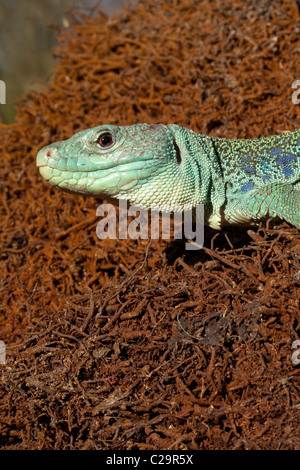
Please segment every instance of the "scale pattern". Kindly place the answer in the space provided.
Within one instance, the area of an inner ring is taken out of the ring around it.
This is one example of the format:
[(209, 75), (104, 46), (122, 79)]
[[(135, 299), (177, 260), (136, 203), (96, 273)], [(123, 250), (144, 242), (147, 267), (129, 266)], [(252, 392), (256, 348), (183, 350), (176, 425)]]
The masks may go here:
[[(108, 199), (114, 202), (119, 199), (127, 199), (130, 203), (149, 209), (178, 212), (193, 208), (198, 204), (203, 204), (205, 209), (205, 223), (217, 229), (228, 224), (240, 224), (249, 225), (257, 223), (265, 217), (279, 217), (300, 228), (300, 130), (276, 136), (245, 140), (237, 139), (216, 138), (198, 134), (189, 129), (173, 124), (168, 125), (136, 124), (131, 126), (120, 126), (104, 125), (82, 131), (65, 141), (53, 143), (40, 151), (37, 157), (37, 165), (43, 178), (51, 184), (65, 191)], [(109, 145), (103, 149), (99, 143), (99, 137), (109, 135)]]

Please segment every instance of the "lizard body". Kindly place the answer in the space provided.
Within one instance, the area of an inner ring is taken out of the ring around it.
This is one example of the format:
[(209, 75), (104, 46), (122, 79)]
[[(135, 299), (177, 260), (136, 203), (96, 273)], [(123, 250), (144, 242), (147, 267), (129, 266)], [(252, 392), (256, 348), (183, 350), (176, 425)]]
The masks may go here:
[(197, 133), (174, 124), (137, 124), (130, 126), (120, 126), (104, 125), (78, 132), (68, 140), (54, 143), (39, 151), (36, 161), (42, 177), (52, 185), (65, 191), (97, 197), (115, 202), (119, 199), (127, 199), (129, 203), (141, 206), (147, 209), (165, 210), (174, 212), (192, 208), (199, 204), (204, 204), (206, 224), (218, 229), (225, 225), (234, 224), (250, 225), (256, 224), (265, 217), (280, 217), (300, 229), (300, 130), (289, 132), (279, 136), (273, 136), (256, 139), (233, 139), (219, 138)]

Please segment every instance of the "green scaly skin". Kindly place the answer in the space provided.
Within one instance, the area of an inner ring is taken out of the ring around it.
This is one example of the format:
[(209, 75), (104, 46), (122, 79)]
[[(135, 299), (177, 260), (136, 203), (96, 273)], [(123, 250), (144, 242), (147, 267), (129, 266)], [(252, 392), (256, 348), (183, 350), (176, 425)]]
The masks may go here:
[[(216, 229), (231, 224), (252, 225), (267, 217), (280, 217), (300, 229), (300, 129), (282, 135), (255, 139), (230, 139), (210, 137), (176, 125), (166, 125), (137, 124), (130, 126), (120, 126), (104, 125), (78, 132), (66, 141), (53, 143), (38, 152), (37, 163), (41, 176), (52, 185), (65, 191), (96, 197), (114, 202), (120, 199), (127, 199), (130, 203), (144, 208), (174, 212), (192, 208), (199, 204), (204, 204), (205, 212), (205, 223)], [(102, 146), (104, 134), (112, 139), (107, 147)]]

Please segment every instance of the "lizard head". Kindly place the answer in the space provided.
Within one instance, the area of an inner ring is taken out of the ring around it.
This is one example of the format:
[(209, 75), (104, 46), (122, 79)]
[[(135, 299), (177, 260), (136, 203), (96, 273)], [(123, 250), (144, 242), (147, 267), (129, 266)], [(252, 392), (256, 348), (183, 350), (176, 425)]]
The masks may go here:
[(173, 198), (179, 193), (182, 185), (180, 181), (181, 153), (180, 144), (176, 141), (180, 127), (176, 125), (150, 124), (137, 124), (130, 126), (122, 126), (104, 125), (78, 132), (69, 139), (64, 141), (54, 143), (40, 150), (37, 156), (36, 163), (42, 176), (47, 182), (63, 191), (98, 197), (102, 199), (113, 200), (123, 198), (134, 204), (140, 204), (147, 208), (157, 208), (179, 202)]

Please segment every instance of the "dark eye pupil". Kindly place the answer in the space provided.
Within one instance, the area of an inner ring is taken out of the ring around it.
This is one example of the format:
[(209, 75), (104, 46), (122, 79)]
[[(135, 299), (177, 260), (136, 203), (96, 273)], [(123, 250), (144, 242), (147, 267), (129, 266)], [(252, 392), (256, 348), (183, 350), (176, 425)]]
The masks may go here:
[(110, 146), (113, 142), (113, 138), (111, 134), (109, 133), (105, 133), (101, 135), (100, 135), (98, 139), (98, 142), (102, 147), (106, 147)]

